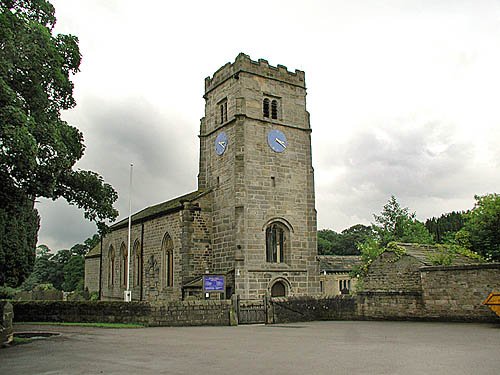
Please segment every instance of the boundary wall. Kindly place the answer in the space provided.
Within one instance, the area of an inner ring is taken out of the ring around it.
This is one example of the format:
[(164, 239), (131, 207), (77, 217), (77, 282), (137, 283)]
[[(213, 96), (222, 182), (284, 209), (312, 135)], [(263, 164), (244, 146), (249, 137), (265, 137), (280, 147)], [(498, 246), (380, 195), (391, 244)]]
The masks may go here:
[(363, 319), (382, 320), (428, 320), (474, 322), (496, 322), (500, 321), (494, 312), (482, 303), (491, 292), (500, 289), (500, 263), (477, 264), (454, 266), (428, 266), (419, 268), (419, 290), (365, 290), (357, 294), (358, 316)]
[(14, 301), (14, 322), (59, 322), (122, 323), (137, 323), (149, 326), (199, 326), (203, 325), (222, 326), (228, 326), (234, 324), (234, 311), (230, 300), (204, 300), (200, 301), (192, 301), (172, 302), (161, 304), (155, 304), (147, 302), (84, 301)]

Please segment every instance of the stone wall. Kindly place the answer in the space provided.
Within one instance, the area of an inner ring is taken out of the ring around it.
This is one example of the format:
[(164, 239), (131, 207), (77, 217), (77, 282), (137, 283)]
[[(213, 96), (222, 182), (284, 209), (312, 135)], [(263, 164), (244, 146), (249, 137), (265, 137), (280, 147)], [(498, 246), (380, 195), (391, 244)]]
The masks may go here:
[(114, 323), (138, 323), (153, 326), (198, 326), (203, 325), (226, 326), (233, 324), (234, 314), (230, 300), (199, 300), (195, 301), (172, 302), (161, 304), (155, 304), (147, 302), (129, 302), (131, 303), (109, 301), (75, 302), (50, 302), (46, 301), (40, 302), (14, 302), (14, 321), (19, 322), (91, 322)]
[(358, 293), (358, 316), (363, 319), (408, 320), (406, 319), (456, 321), (498, 321), (498, 317), (487, 307), (481, 304), (493, 290), (500, 290), (500, 263), (473, 264), (464, 266), (433, 266), (419, 267), (417, 276), (411, 268), (407, 274), (401, 275), (401, 284), (396, 283), (399, 272), (405, 267), (400, 267), (400, 263), (407, 265), (412, 263), (404, 255), (397, 263), (380, 263), (374, 262), (375, 268), (370, 267), (369, 281), (364, 284), (364, 290)]
[(494, 321), (498, 319), (495, 313), (482, 303), (491, 292), (495, 290), (500, 291), (500, 263), (495, 264), (482, 264), (463, 266), (453, 266), (425, 267), (421, 268), (421, 274), (423, 297), (427, 317), (445, 320), (478, 321)]
[(11, 343), (13, 339), (13, 307), (11, 303), (7, 301), (0, 301), (0, 346), (2, 346)]
[(393, 252), (387, 251), (382, 254), (370, 265), (368, 274), (363, 279), (363, 290), (392, 291), (421, 291), (420, 278), (420, 273), (419, 269), (422, 265), (418, 260), (413, 257), (406, 255), (399, 256)]
[(422, 297), (422, 293), (418, 291), (365, 291), (357, 293), (357, 314), (360, 319), (377, 320), (406, 320), (423, 319), (426, 317), (424, 307), (424, 303)]
[(91, 292), (99, 292), (100, 267), (100, 255), (85, 258), (85, 287)]
[(300, 297), (282, 298), (273, 298), (268, 301), (268, 323), (285, 323), (305, 321), (332, 320), (357, 320), (356, 298), (351, 296), (344, 295), (327, 298)]

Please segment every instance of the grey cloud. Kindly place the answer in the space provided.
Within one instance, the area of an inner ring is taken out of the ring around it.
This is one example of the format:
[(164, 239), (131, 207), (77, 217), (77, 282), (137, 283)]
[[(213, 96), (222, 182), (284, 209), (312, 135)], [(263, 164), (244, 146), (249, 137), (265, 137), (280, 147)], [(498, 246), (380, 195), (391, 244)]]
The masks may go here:
[[(436, 122), (421, 125), (401, 123), (375, 127), (358, 133), (347, 142), (320, 161), (320, 168), (340, 169), (344, 171), (329, 187), (321, 186), (322, 190), (331, 190), (331, 195), (318, 191), (318, 209), (320, 222), (330, 222), (339, 230), (357, 223), (353, 219), (364, 223), (372, 221), (372, 214), (380, 211), (383, 205), (391, 195), (395, 195), (403, 205), (409, 206), (413, 211), (423, 208), (426, 214), (439, 215), (444, 212), (432, 212), (429, 201), (447, 201), (468, 200), (484, 186), (480, 176), (485, 172), (473, 164), (471, 156), (475, 153), (471, 144), (455, 144), (452, 137), (453, 127)], [(328, 213), (320, 212), (325, 208)], [(453, 209), (463, 209), (461, 206)]]
[[(74, 125), (84, 132), (86, 148), (85, 157), (78, 163), (77, 168), (94, 170), (117, 190), (119, 197), (116, 206), (122, 218), (128, 216), (129, 176), (129, 163), (134, 162), (132, 210), (135, 212), (143, 208), (188, 192), (196, 189), (196, 181), (198, 158), (197, 124), (193, 126), (173, 117), (166, 118), (163, 114), (156, 111), (146, 102), (138, 98), (131, 98), (120, 102), (108, 103), (102, 98), (94, 98), (82, 100)], [(51, 247), (69, 247), (73, 244), (82, 241), (95, 231), (95, 226), (83, 220), (83, 212), (62, 202), (44, 201), (39, 207), (42, 218), (42, 224), (38, 243), (46, 243)]]

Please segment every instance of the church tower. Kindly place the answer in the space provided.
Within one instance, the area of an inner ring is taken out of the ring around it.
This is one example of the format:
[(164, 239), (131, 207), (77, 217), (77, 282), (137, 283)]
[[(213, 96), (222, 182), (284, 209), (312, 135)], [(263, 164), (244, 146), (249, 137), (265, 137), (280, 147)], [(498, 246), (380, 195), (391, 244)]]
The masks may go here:
[(285, 66), (271, 67), (266, 60), (252, 61), (246, 54), (239, 54), (234, 62), (226, 64), (205, 80), (205, 117), (201, 119), (200, 138), (199, 189), (212, 191), (212, 220), (211, 224), (212, 272), (227, 274), (227, 283), (232, 292), (246, 299), (262, 298), (266, 294), (274, 296), (312, 295), (319, 293), (314, 182), (311, 152), (311, 129), (306, 104), (305, 74), (301, 71), (289, 72)]

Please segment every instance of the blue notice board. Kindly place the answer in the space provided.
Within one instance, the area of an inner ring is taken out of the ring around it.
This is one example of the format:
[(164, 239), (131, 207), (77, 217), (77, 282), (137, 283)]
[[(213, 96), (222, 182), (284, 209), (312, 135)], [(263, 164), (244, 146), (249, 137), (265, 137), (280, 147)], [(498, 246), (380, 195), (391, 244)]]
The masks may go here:
[(225, 292), (225, 276), (221, 275), (204, 275), (203, 278), (203, 288), (204, 292)]

